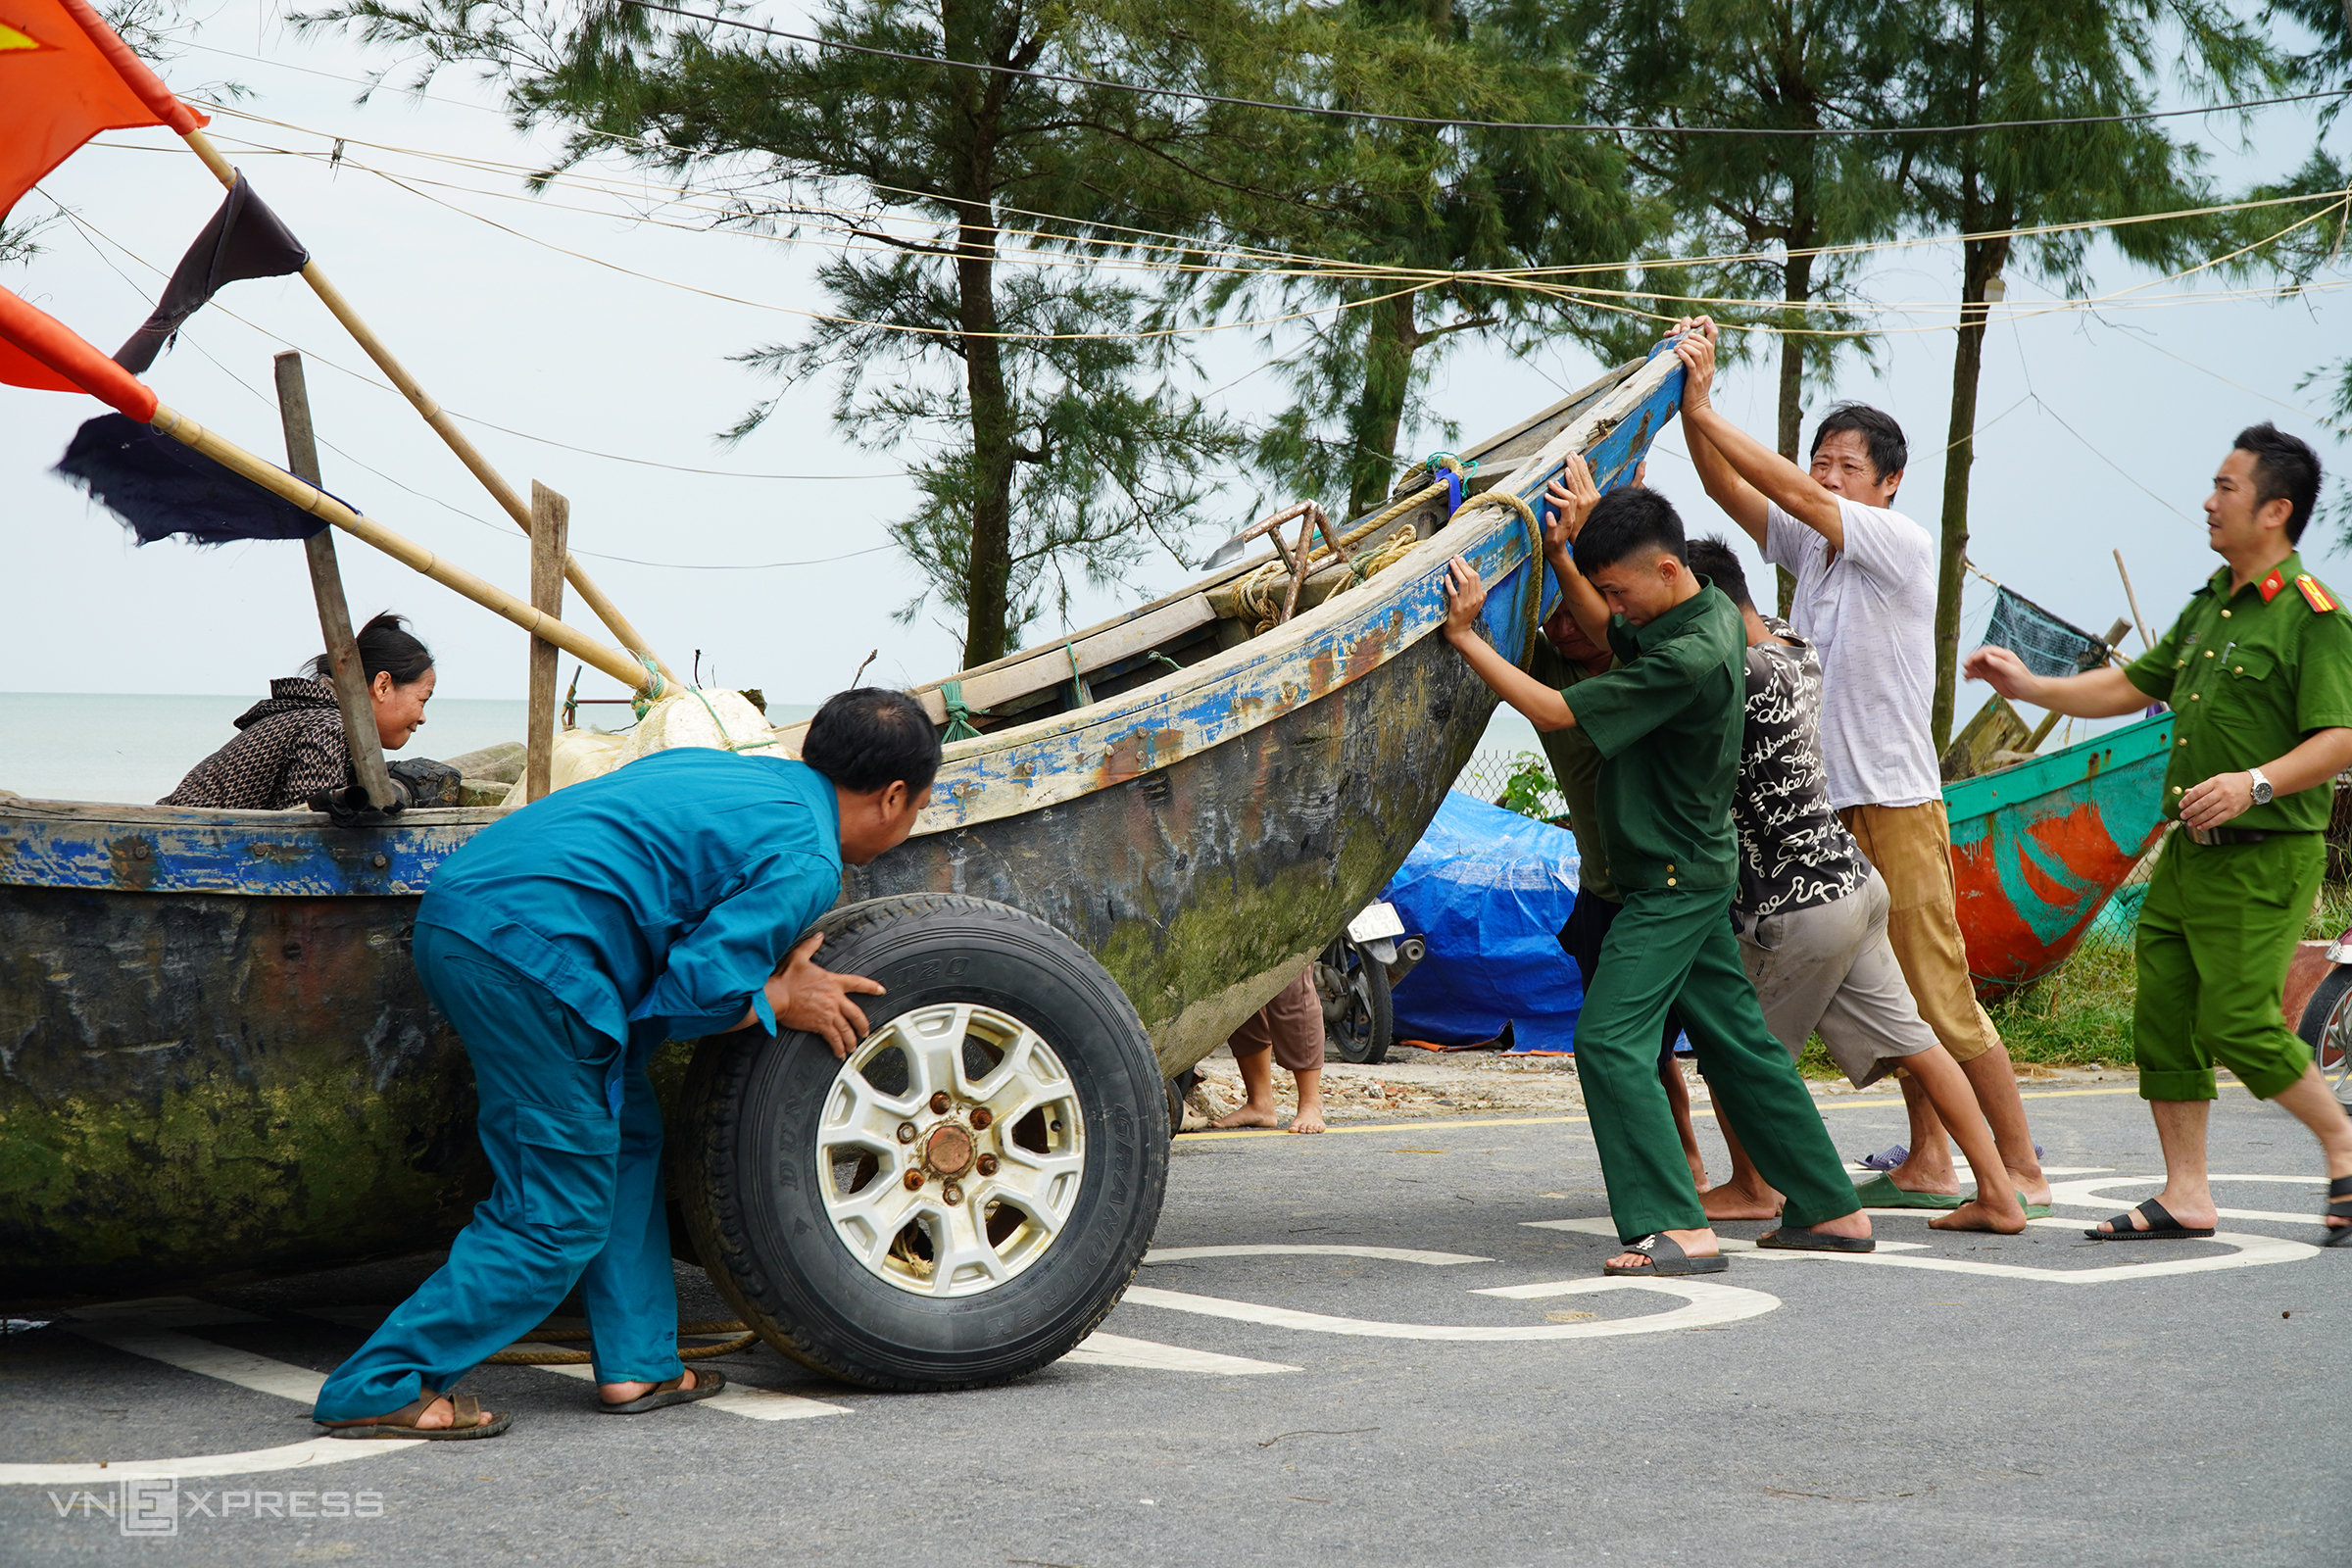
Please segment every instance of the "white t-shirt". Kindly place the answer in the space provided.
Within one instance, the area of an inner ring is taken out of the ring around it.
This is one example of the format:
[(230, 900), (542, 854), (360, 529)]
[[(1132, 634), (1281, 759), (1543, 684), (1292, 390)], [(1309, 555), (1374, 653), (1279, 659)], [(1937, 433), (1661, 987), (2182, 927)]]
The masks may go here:
[(1844, 543), (1834, 562), (1826, 539), (1768, 501), (1764, 559), (1796, 576), (1790, 620), (1797, 635), (1819, 647), (1823, 681), (1821, 742), (1833, 809), (1855, 805), (1913, 806), (1941, 798), (1941, 781), (1931, 733), (1935, 666), (1934, 626), (1937, 565), (1934, 541), (1924, 527), (1898, 513), (1839, 499)]

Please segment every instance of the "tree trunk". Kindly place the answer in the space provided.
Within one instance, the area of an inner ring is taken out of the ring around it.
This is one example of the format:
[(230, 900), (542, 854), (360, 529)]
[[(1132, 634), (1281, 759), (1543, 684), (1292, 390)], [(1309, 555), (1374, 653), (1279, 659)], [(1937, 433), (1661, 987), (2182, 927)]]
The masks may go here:
[[(1786, 460), (1798, 462), (1802, 415), (1801, 391), (1806, 338), (1788, 333), (1782, 336), (1778, 409), (1778, 451)], [(1809, 298), (1813, 258), (1810, 254), (1790, 256), (1784, 266), (1785, 288), (1784, 298), (1791, 307), (1784, 312), (1784, 326), (1803, 326), (1807, 315), (1796, 307)], [(1795, 577), (1785, 568), (1776, 568), (1779, 614), (1788, 618), (1793, 604)], [(1792, 250), (1801, 242), (1791, 239)]]
[[(1006, 384), (993, 284), (997, 237), (992, 189), (1003, 78), (957, 72), (960, 102), (950, 121), (956, 131), (950, 184), (958, 215), (956, 258), (957, 315), (973, 448), (970, 528), (963, 591), (966, 619), (962, 667), (989, 662), (1006, 654), (1011, 542), (1010, 514), (1015, 447), (1011, 401)], [(942, 5), (943, 30), (951, 58), (990, 61), (994, 54), (979, 34), (990, 19), (986, 6)]]
[(1409, 386), (1413, 355), (1420, 343), (1412, 294), (1407, 293), (1366, 308), (1370, 320), (1364, 381), (1348, 418), (1350, 492), (1347, 515), (1352, 518), (1376, 508), (1386, 499), (1394, 478), (1394, 461)]
[(1934, 743), (1938, 756), (1948, 746), (1955, 718), (1957, 649), (1968, 538), (1968, 503), (1986, 311), (1984, 300), (1986, 284), (2001, 271), (2010, 245), (2006, 238), (1965, 243), (1960, 325), (1957, 332), (1942, 504), (1940, 553), (1935, 621), (1936, 682), (1932, 725)]

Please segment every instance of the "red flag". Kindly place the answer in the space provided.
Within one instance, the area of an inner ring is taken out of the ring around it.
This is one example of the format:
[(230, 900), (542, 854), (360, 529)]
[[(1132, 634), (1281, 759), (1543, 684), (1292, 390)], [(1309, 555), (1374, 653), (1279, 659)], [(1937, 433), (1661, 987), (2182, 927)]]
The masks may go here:
[(0, 0), (0, 217), (4, 217), (22, 195), (98, 131), (164, 124), (184, 135), (209, 123), (208, 118), (184, 106), (104, 23), (87, 0)]
[(142, 423), (155, 416), (158, 396), (140, 380), (63, 324), (5, 288), (0, 288), (0, 382), (41, 390), (84, 391)]

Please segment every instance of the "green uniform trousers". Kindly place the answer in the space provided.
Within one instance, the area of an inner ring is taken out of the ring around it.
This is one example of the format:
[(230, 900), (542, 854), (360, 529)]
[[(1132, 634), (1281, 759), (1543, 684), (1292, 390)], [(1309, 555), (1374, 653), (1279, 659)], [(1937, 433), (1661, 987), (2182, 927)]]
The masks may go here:
[(1857, 1211), (1854, 1190), (1796, 1067), (1766, 1024), (1728, 917), (1734, 889), (1711, 891), (1630, 890), (1602, 947), (1602, 957), (1576, 1029), (1575, 1058), (1614, 1221), (1627, 1243), (1662, 1230), (1705, 1228), (1707, 1223), (1656, 1067), (1663, 1016), (1671, 1005), (1682, 1015), (1718, 1112), (1730, 1120), (1764, 1179), (1786, 1196), (1785, 1222), (1803, 1227)]
[(2312, 1059), (2311, 1050), (2284, 1021), (2281, 1008), (2285, 975), (2312, 910), (2324, 872), (2326, 849), (2321, 833), (2281, 833), (2257, 844), (2198, 846), (2184, 830), (2172, 833), (2159, 859), (2137, 921), (2133, 1043), (2142, 1099), (2167, 1102), (2216, 1099), (2215, 1063), (2225, 1065), (2257, 1097), (2270, 1100), (2299, 1079)]

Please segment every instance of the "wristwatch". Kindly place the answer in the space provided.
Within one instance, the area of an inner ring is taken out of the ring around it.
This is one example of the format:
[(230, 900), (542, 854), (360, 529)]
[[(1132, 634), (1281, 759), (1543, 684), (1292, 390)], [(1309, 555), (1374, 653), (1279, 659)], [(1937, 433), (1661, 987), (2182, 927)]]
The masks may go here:
[(2251, 783), (2251, 800), (2253, 805), (2267, 805), (2273, 801), (2275, 793), (2272, 783), (2259, 768), (2250, 768), (2247, 773)]

